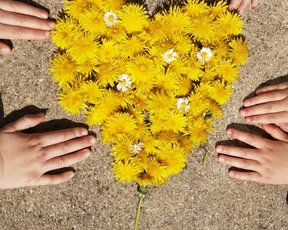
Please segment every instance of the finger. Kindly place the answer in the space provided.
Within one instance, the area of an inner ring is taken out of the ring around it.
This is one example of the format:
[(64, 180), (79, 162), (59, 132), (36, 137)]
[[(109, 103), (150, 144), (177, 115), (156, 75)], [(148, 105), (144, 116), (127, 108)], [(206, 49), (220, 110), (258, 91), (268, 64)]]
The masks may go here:
[(284, 132), (288, 132), (288, 123), (277, 123), (276, 125), (280, 127)]
[(243, 103), (245, 107), (247, 107), (255, 105), (264, 103), (269, 102), (277, 101), (285, 99), (288, 95), (288, 92), (285, 90), (279, 90), (281, 91), (264, 92), (261, 94), (254, 97), (249, 98), (244, 100)]
[(239, 5), (241, 4), (241, 0), (232, 0), (228, 7), (228, 10), (232, 11), (233, 10), (238, 9)]
[(263, 178), (263, 177), (260, 173), (256, 172), (245, 172), (233, 170), (230, 170), (228, 174), (229, 176), (229, 177), (241, 180), (249, 181), (260, 182), (260, 183), (264, 183)]
[(46, 162), (45, 166), (44, 166), (43, 170), (48, 171), (59, 169), (63, 168), (68, 167), (77, 163), (84, 160), (90, 156), (91, 152), (89, 149), (84, 149), (79, 151), (78, 151), (67, 155), (54, 158)]
[(252, 7), (256, 7), (258, 5), (259, 1), (260, 0), (252, 0)]
[(276, 125), (270, 124), (268, 124), (264, 125), (266, 124), (262, 125), (262, 128), (269, 134), (274, 138), (277, 140), (283, 141), (286, 142), (288, 141), (288, 135), (280, 128)]
[(222, 155), (222, 154), (218, 156), (218, 161), (222, 164), (234, 167), (241, 168), (239, 169), (251, 170), (255, 171), (255, 170), (259, 169), (260, 163), (254, 160), (245, 159), (236, 157), (226, 156), (228, 155)]
[(0, 19), (0, 23), (10, 25), (20, 26), (22, 27), (38, 29), (45, 30), (50, 30), (54, 28), (55, 23), (52, 21), (42, 19), (35, 17), (25, 15), (11, 12), (5, 11), (0, 9), (0, 15), (1, 15)]
[(74, 172), (70, 171), (67, 171), (62, 173), (53, 175), (47, 174), (42, 175), (37, 181), (32, 184), (32, 186), (49, 185), (53, 185), (62, 183), (66, 182), (72, 178), (75, 175)]
[(65, 130), (56, 131), (45, 133), (39, 134), (38, 139), (42, 147), (46, 147), (52, 145), (65, 142), (72, 139), (88, 135), (88, 131), (86, 128), (78, 127), (77, 128), (63, 129)]
[(287, 104), (287, 100), (279, 100), (281, 101), (272, 102), (268, 102), (243, 109), (240, 111), (240, 115), (243, 117), (257, 115), (272, 113), (282, 112), (286, 110)]
[(55, 157), (61, 156), (78, 151), (85, 148), (89, 147), (95, 143), (95, 138), (92, 136), (84, 136), (86, 137), (82, 137), (72, 140), (57, 144), (46, 147), (43, 150), (45, 154), (45, 159), (49, 160)]
[(46, 12), (46, 11), (30, 5), (21, 2), (15, 1), (0, 1), (0, 9), (12, 12), (24, 14), (33, 16), (46, 19), (48, 18), (48, 12)]
[(276, 113), (272, 113), (260, 115), (251, 116), (245, 117), (246, 122), (249, 123), (258, 124), (256, 123), (268, 124), (283, 123), (287, 122), (287, 120), (288, 112), (280, 112)]
[(50, 32), (49, 31), (34, 29), (27, 28), (18, 26), (14, 26), (10, 25), (0, 24), (0, 38), (3, 39), (14, 39), (33, 40), (41, 40), (49, 38), (50, 34)]
[(244, 0), (244, 2), (243, 0), (238, 8), (238, 12), (241, 14), (243, 14), (246, 9), (250, 6), (251, 2), (251, 0)]
[(1, 129), (1, 131), (8, 133), (20, 131), (28, 129), (32, 127), (34, 127), (43, 121), (45, 117), (45, 115), (44, 113), (40, 113), (38, 114), (29, 114), (22, 117), (14, 122), (12, 122), (8, 124)]
[(0, 55), (6, 55), (11, 53), (12, 51), (10, 47), (6, 44), (2, 42), (0, 42)]
[(287, 89), (288, 87), (288, 82), (284, 82), (284, 83), (277, 84), (263, 87), (256, 90), (256, 94), (260, 94), (266, 92), (280, 90)]
[(240, 147), (230, 146), (222, 145), (220, 145), (216, 147), (216, 152), (218, 153), (227, 155), (241, 158), (245, 159), (256, 160), (256, 161), (260, 159), (259, 156), (259, 155), (255, 149), (244, 148)]
[(236, 139), (245, 143), (251, 146), (255, 147), (259, 149), (264, 147), (268, 145), (271, 141), (267, 139), (251, 133), (245, 132), (235, 129), (233, 129), (231, 128), (227, 130), (227, 135), (231, 138)]

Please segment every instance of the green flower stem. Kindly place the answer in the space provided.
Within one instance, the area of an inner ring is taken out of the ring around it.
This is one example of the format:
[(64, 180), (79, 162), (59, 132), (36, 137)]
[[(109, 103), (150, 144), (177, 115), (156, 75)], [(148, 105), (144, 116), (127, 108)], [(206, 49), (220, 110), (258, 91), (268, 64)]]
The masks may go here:
[(137, 212), (135, 220), (134, 230), (138, 230), (138, 225), (139, 221), (140, 213), (141, 208), (143, 199), (144, 199), (145, 195), (140, 193), (139, 196), (138, 205)]

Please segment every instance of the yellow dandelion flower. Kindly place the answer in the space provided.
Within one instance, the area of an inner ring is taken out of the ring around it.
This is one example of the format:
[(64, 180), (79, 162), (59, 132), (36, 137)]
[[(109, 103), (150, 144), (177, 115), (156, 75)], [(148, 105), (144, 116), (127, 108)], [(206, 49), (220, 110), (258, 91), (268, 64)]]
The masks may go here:
[(165, 26), (167, 30), (168, 30), (170, 34), (173, 34), (181, 32), (186, 32), (187, 30), (190, 26), (190, 19), (188, 15), (182, 11), (180, 7), (175, 6), (171, 6), (169, 10), (163, 13), (162, 18), (165, 22)]
[(167, 141), (169, 143), (175, 142), (177, 140), (178, 136), (178, 134), (172, 131), (162, 131), (158, 133), (156, 134), (158, 135), (156, 135), (159, 140), (163, 141)]
[(134, 157), (133, 161), (135, 162), (136, 166), (137, 165), (142, 169), (146, 170), (148, 167), (150, 161), (149, 160), (149, 154), (148, 154), (144, 151), (143, 151), (139, 153)]
[(145, 170), (147, 174), (151, 176), (151, 181), (153, 185), (160, 185), (166, 182), (168, 176), (167, 167), (165, 166), (163, 166), (156, 161), (154, 160), (155, 161), (150, 161), (148, 166), (146, 170)]
[(210, 97), (214, 100), (221, 105), (227, 102), (231, 96), (232, 92), (232, 88), (230, 84), (225, 84), (224, 81), (218, 81), (220, 80), (212, 82), (212, 90), (210, 93)]
[(159, 114), (159, 116), (160, 116), (166, 113), (170, 110), (175, 106), (175, 102), (174, 98), (170, 97), (163, 93), (161, 94), (152, 94), (147, 102), (147, 107), (149, 110), (151, 114)]
[(137, 175), (142, 172), (141, 171), (140, 167), (131, 161), (120, 161), (113, 163), (112, 167), (115, 173), (115, 179), (120, 181), (123, 182), (131, 182), (136, 179)]
[(174, 44), (174, 48), (179, 55), (185, 55), (187, 56), (191, 49), (196, 45), (192, 44), (191, 40), (187, 35), (180, 33), (175, 33), (168, 39), (171, 39), (175, 45)]
[(78, 19), (80, 24), (83, 28), (86, 31), (94, 35), (95, 36), (100, 35), (105, 33), (106, 29), (106, 25), (104, 19), (104, 13), (102, 12), (98, 9), (94, 7), (91, 10), (83, 12)]
[(148, 32), (147, 33), (151, 35), (151, 42), (154, 42), (165, 39), (170, 33), (166, 26), (166, 22), (167, 21), (163, 20), (163, 16), (159, 13), (158, 13), (154, 16), (154, 20), (150, 21), (146, 28), (144, 29)]
[(124, 27), (118, 24), (117, 24), (114, 26), (106, 28), (106, 30), (104, 36), (109, 39), (111, 39), (117, 42), (121, 42), (126, 35), (126, 32)]
[(78, 90), (74, 88), (67, 86), (59, 93), (59, 103), (64, 110), (65, 111), (73, 115), (79, 115), (81, 111), (85, 109), (87, 107), (85, 103), (85, 100), (79, 89)]
[(203, 75), (204, 73), (203, 69), (204, 67), (203, 63), (199, 62), (196, 58), (196, 56), (191, 56), (187, 61), (187, 66), (189, 70), (187, 74), (187, 75), (190, 79), (194, 81), (198, 81)]
[(116, 162), (124, 160), (132, 160), (133, 155), (129, 148), (130, 146), (134, 144), (134, 143), (130, 136), (122, 135), (121, 134), (117, 140), (112, 147), (112, 155), (114, 159)]
[(121, 52), (120, 53), (120, 48), (113, 40), (109, 40), (103, 39), (102, 42), (97, 51), (97, 55), (100, 60), (101, 58), (101, 62), (108, 62), (112, 60), (113, 59), (115, 59), (120, 56)]
[(148, 134), (150, 135), (145, 135), (141, 140), (144, 146), (145, 151), (150, 154), (156, 153), (154, 152), (157, 150), (157, 146), (159, 146), (162, 142), (155, 137), (157, 136), (151, 135), (151, 133)]
[(217, 41), (213, 47), (213, 51), (216, 52), (214, 53), (220, 57), (225, 57), (229, 54), (230, 50), (230, 48), (228, 44), (228, 42), (222, 40), (218, 40), (220, 41)]
[(132, 33), (142, 31), (144, 27), (148, 24), (148, 12), (143, 8), (145, 7), (135, 4), (131, 4), (127, 5), (124, 5), (119, 13), (120, 23), (126, 30), (128, 33)]
[(87, 79), (88, 78), (93, 74), (96, 73), (98, 68), (97, 69), (97, 64), (98, 66), (100, 62), (99, 61), (97, 58), (95, 58), (87, 60), (82, 63), (81, 62), (78, 66), (77, 64), (77, 72), (84, 75)]
[(207, 110), (208, 110), (208, 106), (209, 106), (207, 102), (207, 98), (203, 95), (202, 94), (197, 92), (198, 93), (191, 94), (189, 98), (190, 106), (191, 108), (189, 112), (189, 115), (196, 116), (200, 116), (206, 114)]
[(158, 156), (161, 163), (161, 164), (167, 167), (166, 169), (169, 176), (171, 175), (175, 175), (179, 173), (184, 169), (186, 160), (186, 155), (184, 149), (182, 148), (178, 145), (174, 144), (169, 144), (171, 145), (167, 145), (159, 146), (159, 150), (157, 153), (157, 158)]
[(205, 68), (204, 73), (202, 79), (205, 82), (209, 81), (214, 80), (217, 75), (216, 68), (212, 65), (208, 63), (208, 64), (205, 65)]
[(191, 136), (184, 135), (180, 135), (178, 139), (178, 143), (179, 143), (181, 148), (183, 148), (185, 153), (190, 153), (192, 151), (193, 147), (193, 142), (190, 137)]
[(221, 0), (216, 2), (210, 7), (209, 6), (209, 10), (215, 18), (219, 16), (221, 14), (227, 12), (227, 1)]
[(150, 126), (150, 130), (152, 134), (156, 134), (162, 131), (163, 131), (164, 127), (164, 118), (158, 114), (156, 115), (150, 115), (150, 120), (151, 124)]
[(88, 1), (80, 0), (72, 0), (74, 1), (65, 0), (64, 5), (64, 11), (69, 15), (76, 19), (80, 19), (79, 18), (85, 11), (90, 9), (91, 5), (92, 4)]
[(122, 68), (126, 65), (122, 65), (123, 63), (123, 62), (119, 60), (115, 60), (113, 61), (107, 62), (103, 62), (97, 66), (97, 72), (96, 79), (100, 86), (104, 86), (105, 87), (110, 84), (111, 86), (114, 85), (114, 82), (117, 82), (121, 74), (125, 73), (125, 70)]
[(163, 130), (172, 131), (177, 133), (178, 132), (184, 132), (185, 128), (187, 125), (187, 117), (183, 116), (183, 113), (179, 112), (169, 112), (163, 115), (164, 118), (163, 129)]
[(210, 82), (201, 82), (200, 85), (198, 85), (195, 89), (195, 95), (200, 98), (203, 99), (206, 97), (209, 98), (211, 90), (212, 91), (213, 91)]
[(140, 56), (135, 57), (131, 62), (127, 64), (127, 69), (130, 74), (133, 82), (138, 83), (146, 82), (147, 84), (151, 83), (151, 80), (155, 70), (154, 62), (147, 57), (143, 56), (138, 55)]
[(117, 135), (128, 134), (133, 133), (137, 126), (135, 119), (129, 114), (127, 113), (116, 113), (112, 116), (108, 117), (102, 127), (103, 141), (106, 142), (110, 142), (114, 140), (117, 140)]
[(136, 180), (137, 184), (142, 187), (147, 187), (151, 186), (153, 182), (152, 181), (153, 177), (152, 179), (152, 176), (144, 172), (139, 174), (138, 173)]
[(213, 129), (211, 124), (212, 123), (203, 119), (205, 118), (201, 117), (193, 117), (195, 118), (190, 118), (194, 120), (193, 124), (192, 121), (189, 125), (187, 130), (188, 130), (187, 134), (190, 134), (190, 138), (193, 143), (193, 144), (195, 147), (199, 147), (201, 145), (206, 143), (207, 139), (207, 134), (213, 131)]
[[(166, 63), (163, 58), (162, 50), (158, 47), (156, 46), (152, 46), (147, 49), (147, 51), (149, 54), (150, 58), (153, 62), (156, 68), (159, 69), (163, 68), (163, 67)], [(171, 65), (173, 63), (172, 61)]]
[(232, 48), (230, 56), (232, 57), (234, 63), (238, 66), (242, 65), (243, 64), (247, 61), (248, 57), (248, 48), (247, 44), (243, 39), (241, 36), (240, 38), (236, 38), (232, 40), (229, 44), (230, 47)]
[(239, 72), (237, 67), (229, 60), (225, 61), (223, 61), (219, 63), (216, 67), (216, 70), (220, 78), (229, 82), (235, 82), (236, 78), (239, 76)]
[[(121, 8), (124, 4), (126, 0), (105, 0), (104, 3), (104, 9), (113, 10), (120, 10)], [(99, 0), (95, 0), (93, 1), (97, 1)]]
[(67, 51), (73, 59), (77, 61), (77, 63), (83, 63), (88, 60), (93, 59), (96, 57), (96, 53), (98, 49), (98, 44), (94, 39), (94, 37), (87, 34), (83, 34), (83, 36), (79, 36), (77, 40), (72, 46), (67, 49)]
[(53, 80), (59, 84), (59, 86), (62, 86), (69, 82), (70, 82), (76, 77), (77, 71), (77, 66), (76, 62), (72, 60), (72, 59), (68, 54), (64, 53), (65, 54), (57, 54), (51, 62), (51, 66), (49, 70), (53, 73), (53, 77), (52, 75)]
[(214, 20), (213, 16), (204, 14), (198, 17), (191, 20), (191, 24), (190, 31), (192, 33), (196, 40), (203, 41), (211, 41), (215, 40), (215, 34), (217, 29), (217, 25)]
[(184, 7), (185, 13), (186, 11), (188, 15), (193, 18), (194, 17), (202, 14), (206, 14), (209, 13), (209, 8), (207, 4), (204, 1), (200, 0), (188, 0)]
[(169, 64), (169, 69), (173, 72), (174, 72), (176, 76), (186, 75), (189, 72), (187, 66), (187, 58), (185, 56), (181, 56), (174, 61)]
[(208, 112), (211, 116), (211, 118), (221, 119), (222, 117), (222, 112), (221, 108), (219, 104), (212, 100), (207, 100), (207, 101), (209, 105), (209, 110)]
[(79, 90), (85, 99), (89, 104), (95, 104), (102, 96), (102, 90), (100, 89), (98, 84), (92, 81), (86, 81), (80, 85)]
[(91, 109), (86, 112), (86, 120), (88, 125), (99, 125), (101, 124), (113, 114), (119, 110), (120, 106), (117, 100), (115, 100), (115, 96), (113, 92), (109, 91), (108, 91), (102, 93), (100, 98), (97, 98), (97, 94), (95, 98), (87, 98), (90, 99), (89, 103), (96, 105), (92, 107), (89, 108)]
[(120, 44), (121, 55), (124, 57), (133, 57), (143, 51), (145, 47), (142, 40), (137, 36), (133, 36), (131, 37), (123, 37), (121, 41), (120, 39), (121, 46)]
[(77, 39), (79, 35), (81, 30), (79, 26), (75, 20), (65, 17), (64, 19), (58, 19), (56, 24), (54, 28), (51, 33), (51, 38), (54, 44), (58, 47), (62, 49), (66, 49), (73, 45), (74, 43)]
[(163, 70), (156, 72), (153, 81), (154, 89), (159, 92), (172, 92), (178, 90), (179, 80), (179, 79), (176, 75), (172, 70), (168, 68), (166, 71)]
[(217, 34), (221, 37), (226, 37), (230, 35), (239, 35), (242, 31), (243, 24), (242, 16), (239, 14), (235, 14), (228, 12), (222, 14), (217, 18), (216, 22), (218, 26)]
[(179, 78), (179, 80), (177, 96), (185, 96), (189, 94), (192, 90), (192, 83), (191, 79), (185, 76), (183, 76)]

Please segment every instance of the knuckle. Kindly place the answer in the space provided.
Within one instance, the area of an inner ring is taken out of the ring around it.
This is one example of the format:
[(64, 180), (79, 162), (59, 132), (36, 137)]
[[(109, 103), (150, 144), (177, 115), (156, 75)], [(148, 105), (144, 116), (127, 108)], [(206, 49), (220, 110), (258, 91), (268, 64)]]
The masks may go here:
[(240, 157), (245, 158), (246, 158), (248, 154), (246, 149), (240, 149), (239, 153)]
[(66, 162), (65, 159), (61, 158), (60, 157), (57, 161), (57, 167), (60, 168), (64, 168), (66, 166)]
[(268, 103), (264, 105), (264, 109), (267, 111), (271, 111), (273, 108), (272, 104), (270, 103)]
[[(13, 29), (13, 34), (16, 38), (20, 38), (24, 36), (25, 32), (24, 28), (20, 27), (17, 27), (14, 31)], [(23, 117), (23, 120), (25, 120), (25, 117), (27, 116)]]
[(13, 11), (14, 10), (16, 12), (18, 12), (20, 9), (19, 3), (16, 1), (9, 1), (10, 7), (10, 9), (11, 7)]
[(66, 154), (70, 152), (70, 149), (68, 145), (69, 144), (63, 143), (61, 146), (60, 150), (62, 155)]

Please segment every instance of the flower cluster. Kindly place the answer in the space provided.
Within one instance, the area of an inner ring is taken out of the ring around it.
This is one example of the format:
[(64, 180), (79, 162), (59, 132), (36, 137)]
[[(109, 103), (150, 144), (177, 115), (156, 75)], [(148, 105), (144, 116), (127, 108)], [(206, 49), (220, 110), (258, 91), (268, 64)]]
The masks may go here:
[(116, 179), (122, 182), (136, 182), (143, 187), (162, 184), (172, 175), (180, 173), (185, 167), (187, 156), (193, 149), (205, 143), (207, 134), (213, 130), (213, 122), (221, 117), (221, 107), (231, 96), (233, 83), (238, 76), (238, 68), (247, 60), (248, 54), (247, 44), (241, 35), (243, 21), (239, 14), (229, 12), (225, 1), (218, 1), (210, 6), (199, 0), (189, 0), (181, 7), (172, 5), (169, 10), (164, 10), (151, 17), (143, 6), (136, 4), (126, 4), (124, 0), (66, 0), (64, 8), (65, 16), (59, 19), (52, 34), (52, 40), (59, 49), (51, 63), (53, 78), (61, 88), (59, 95), (59, 103), (67, 113), (78, 115), (85, 115), (88, 125), (100, 125), (104, 142), (112, 143), (113, 167)]

